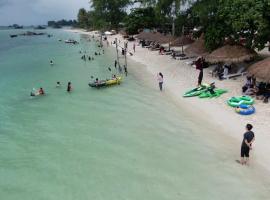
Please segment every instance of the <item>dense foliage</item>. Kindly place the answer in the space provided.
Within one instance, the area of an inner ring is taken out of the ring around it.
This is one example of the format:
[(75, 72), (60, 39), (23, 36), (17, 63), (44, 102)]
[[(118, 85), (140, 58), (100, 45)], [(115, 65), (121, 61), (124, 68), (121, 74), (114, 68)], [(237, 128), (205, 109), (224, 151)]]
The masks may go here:
[(58, 21), (48, 21), (48, 26), (52, 27), (63, 26), (75, 26), (77, 25), (77, 21), (75, 20), (63, 20), (65, 19)]
[[(133, 34), (144, 28), (160, 30), (162, 32), (170, 33), (178, 35), (191, 33), (195, 36), (204, 33), (206, 47), (210, 50), (220, 47), (224, 42), (241, 43), (252, 49), (262, 49), (270, 38), (270, 0), (132, 0), (91, 0), (91, 10), (87, 12), (84, 8), (80, 10), (78, 16), (78, 23), (80, 27), (85, 28), (110, 29), (118, 29), (123, 25), (128, 33)], [(193, 32), (194, 27), (199, 31)]]

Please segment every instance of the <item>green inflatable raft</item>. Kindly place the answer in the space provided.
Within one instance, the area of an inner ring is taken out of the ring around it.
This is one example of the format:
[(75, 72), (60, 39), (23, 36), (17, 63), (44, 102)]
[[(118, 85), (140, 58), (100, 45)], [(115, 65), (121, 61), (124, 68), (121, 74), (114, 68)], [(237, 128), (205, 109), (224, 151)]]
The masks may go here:
[(253, 105), (254, 103), (254, 99), (252, 97), (248, 96), (241, 96), (237, 97), (231, 97), (227, 102), (228, 105), (232, 107), (239, 107), (241, 105)]
[(227, 90), (221, 89), (216, 89), (215, 88), (214, 93), (209, 92), (211, 91), (206, 91), (200, 94), (199, 97), (200, 98), (211, 98), (216, 97), (216, 98), (221, 96), (223, 94), (227, 92)]
[(183, 96), (184, 97), (192, 97), (201, 95), (203, 92), (208, 91), (206, 90), (210, 87), (209, 86), (208, 84), (203, 84), (202, 86), (195, 88), (186, 92)]

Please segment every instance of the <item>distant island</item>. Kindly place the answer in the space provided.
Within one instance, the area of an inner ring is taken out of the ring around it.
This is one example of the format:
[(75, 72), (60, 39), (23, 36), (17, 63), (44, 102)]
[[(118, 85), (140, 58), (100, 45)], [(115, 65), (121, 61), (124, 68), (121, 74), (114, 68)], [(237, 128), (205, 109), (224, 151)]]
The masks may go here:
[(14, 24), (7, 27), (17, 29), (23, 29), (23, 26), (21, 26), (17, 24)]
[(54, 21), (48, 21), (48, 26), (54, 28), (62, 28), (64, 26), (77, 26), (77, 21), (75, 20), (66, 20), (62, 19), (64, 20)]

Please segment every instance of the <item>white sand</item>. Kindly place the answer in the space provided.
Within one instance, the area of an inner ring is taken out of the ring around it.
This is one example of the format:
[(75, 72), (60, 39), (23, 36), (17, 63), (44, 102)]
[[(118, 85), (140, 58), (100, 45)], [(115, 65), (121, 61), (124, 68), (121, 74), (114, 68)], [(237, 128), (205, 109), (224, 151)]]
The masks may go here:
[[(191, 113), (204, 119), (208, 119), (213, 125), (213, 127), (218, 127), (221, 131), (216, 134), (226, 134), (233, 139), (239, 141), (239, 150), (246, 124), (249, 123), (253, 124), (256, 137), (256, 140), (253, 146), (252, 157), (252, 165), (261, 165), (266, 169), (270, 171), (270, 158), (267, 153), (270, 153), (270, 145), (268, 144), (270, 141), (270, 126), (268, 122), (270, 118), (270, 105), (262, 103), (262, 101), (256, 101), (256, 114), (248, 116), (243, 116), (236, 113), (233, 108), (229, 107), (226, 102), (230, 97), (242, 95), (241, 92), (241, 88), (245, 81), (245, 77), (237, 77), (236, 80), (226, 80), (220, 81), (216, 78), (212, 78), (210, 74), (211, 68), (204, 71), (204, 78), (203, 82), (208, 83), (215, 82), (218, 88), (227, 89), (229, 92), (218, 98), (208, 99), (200, 99), (196, 97), (190, 98), (183, 98), (182, 96), (184, 92), (197, 86), (198, 71), (193, 67), (186, 64), (186, 60), (181, 61), (172, 59), (170, 56), (163, 55), (159, 55), (157, 51), (150, 51), (137, 45), (136, 42), (136, 51), (133, 56), (127, 56), (131, 59), (144, 65), (147, 71), (153, 77), (152, 79), (153, 85), (156, 85), (158, 91), (158, 86), (156, 76), (158, 72), (162, 72), (164, 76), (164, 86), (165, 90), (163, 92), (177, 99), (181, 104), (185, 108)], [(116, 38), (120, 39), (122, 46), (124, 40), (121, 35), (108, 36), (109, 44)], [(93, 35), (95, 33), (76, 29), (71, 31), (83, 34)], [(133, 42), (129, 42), (129, 52), (133, 52)]]

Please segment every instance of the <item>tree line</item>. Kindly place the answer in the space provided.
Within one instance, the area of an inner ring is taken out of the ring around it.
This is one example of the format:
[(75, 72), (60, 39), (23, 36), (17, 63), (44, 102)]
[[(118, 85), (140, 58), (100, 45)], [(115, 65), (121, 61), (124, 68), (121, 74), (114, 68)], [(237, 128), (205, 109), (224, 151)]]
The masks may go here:
[(67, 20), (61, 19), (63, 20), (55, 21), (48, 21), (48, 26), (50, 27), (59, 28), (63, 26), (77, 26), (77, 21), (75, 20)]
[(154, 29), (164, 33), (169, 33), (176, 36), (188, 33), (195, 29), (197, 36), (204, 34), (205, 43), (207, 48), (211, 50), (215, 49), (224, 44), (225, 41), (229, 41), (232, 43), (238, 43), (244, 40), (244, 45), (252, 49), (262, 49), (270, 38), (270, 0), (116, 0), (92, 0), (90, 3), (90, 11), (83, 8), (79, 10), (78, 17), (78, 26), (82, 28), (91, 29), (98, 29), (102, 30), (109, 29), (117, 29), (124, 28), (128, 34), (136, 34), (143, 29)]

